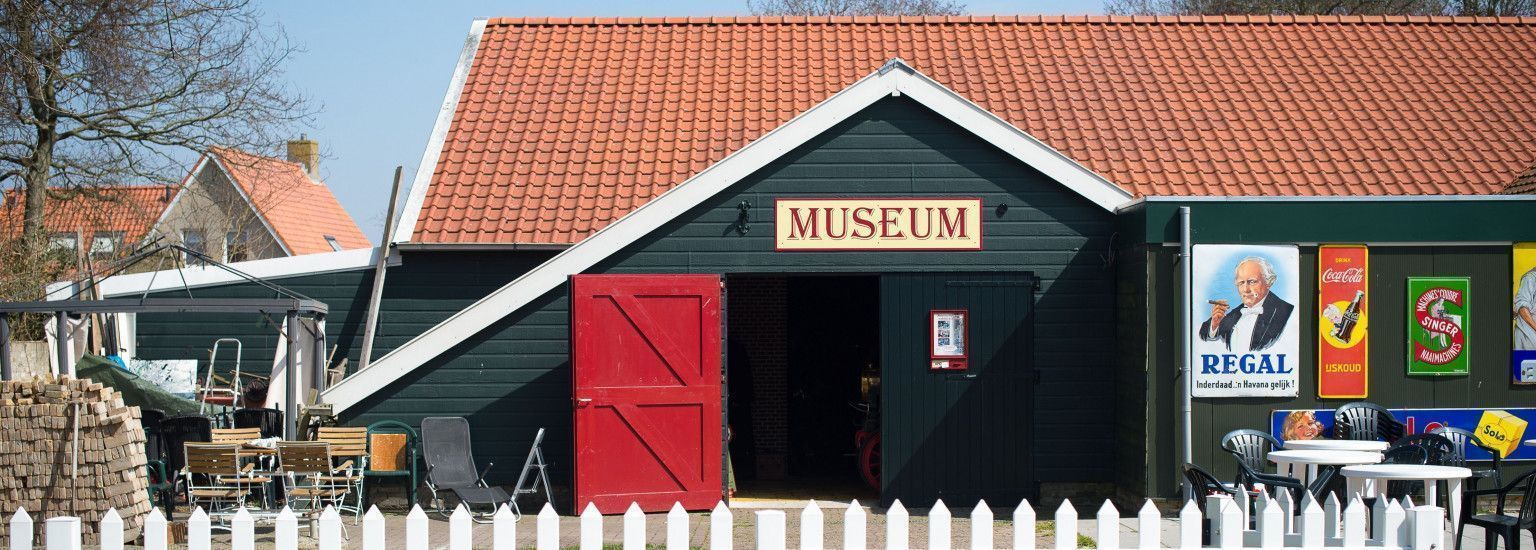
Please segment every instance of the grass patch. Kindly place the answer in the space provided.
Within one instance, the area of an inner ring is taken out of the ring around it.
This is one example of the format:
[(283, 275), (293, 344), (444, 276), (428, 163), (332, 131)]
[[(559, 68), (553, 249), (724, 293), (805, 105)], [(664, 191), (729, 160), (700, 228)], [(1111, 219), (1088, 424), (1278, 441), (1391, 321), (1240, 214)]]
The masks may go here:
[(1077, 537), (1077, 544), (1078, 548), (1096, 548), (1096, 542), (1088, 536), (1079, 534)]
[(1056, 531), (1056, 523), (1052, 520), (1036, 521), (1036, 532), (1037, 536), (1054, 536)]

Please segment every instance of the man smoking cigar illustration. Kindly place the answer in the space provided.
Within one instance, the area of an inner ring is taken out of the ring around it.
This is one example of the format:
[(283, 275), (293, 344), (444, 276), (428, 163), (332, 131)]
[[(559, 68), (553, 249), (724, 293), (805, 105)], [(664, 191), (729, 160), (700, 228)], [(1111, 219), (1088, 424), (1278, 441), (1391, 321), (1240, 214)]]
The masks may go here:
[(1266, 260), (1256, 256), (1250, 256), (1241, 260), (1235, 267), (1235, 286), (1242, 305), (1234, 309), (1226, 299), (1207, 301), (1213, 307), (1210, 317), (1200, 326), (1199, 335), (1205, 341), (1223, 340), (1228, 349), (1236, 353), (1265, 350), (1273, 345), (1282, 334), (1295, 307), (1269, 292), (1277, 279), (1275, 268)]

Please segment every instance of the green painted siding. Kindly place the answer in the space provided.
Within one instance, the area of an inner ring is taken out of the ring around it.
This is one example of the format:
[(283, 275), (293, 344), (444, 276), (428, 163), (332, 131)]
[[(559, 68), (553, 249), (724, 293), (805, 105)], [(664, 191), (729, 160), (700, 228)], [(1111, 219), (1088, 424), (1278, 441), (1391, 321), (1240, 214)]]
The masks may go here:
[(1219, 243), (1344, 243), (1536, 241), (1536, 200), (1510, 200), (1506, 197), (1449, 200), (1428, 198), (1411, 200), (1361, 198), (1350, 200), (1283, 199), (1262, 201), (1240, 200), (1221, 201), (1151, 202), (1128, 208), (1121, 212), (1122, 242), (1179, 243), (1178, 206), (1190, 206), (1194, 242)]
[[(1510, 249), (1506, 246), (1375, 246), (1370, 249), (1369, 401), (1393, 408), (1519, 407), (1536, 404), (1536, 388), (1511, 385), (1508, 361), (1511, 344), (1509, 317), (1512, 290)], [(1407, 377), (1405, 371), (1406, 276), (1468, 276), (1472, 278), (1473, 316), (1468, 327), (1476, 333), (1471, 342), (1471, 375), (1462, 377)], [(1158, 267), (1149, 274), (1149, 296), (1169, 296), (1165, 303), (1153, 306), (1150, 341), (1160, 344), (1149, 366), (1149, 397), (1158, 403), (1146, 420), (1149, 433), (1160, 434), (1149, 449), (1149, 458), (1160, 466), (1149, 471), (1149, 495), (1170, 497), (1179, 490), (1173, 467), (1179, 463), (1179, 427), (1173, 420), (1178, 417), (1176, 304), (1181, 303), (1176, 247), (1148, 246), (1147, 256)], [(1271, 410), (1301, 408), (1331, 409), (1351, 400), (1341, 399), (1320, 400), (1316, 396), (1316, 275), (1300, 280), (1301, 390), (1298, 398), (1195, 399), (1194, 407), (1194, 461), (1213, 470), (1222, 480), (1235, 476), (1235, 465), (1229, 455), (1218, 448), (1219, 438), (1230, 430), (1241, 428), (1268, 429)], [(1301, 247), (1300, 273), (1316, 274), (1316, 247)], [(1513, 463), (1514, 471), (1529, 469), (1529, 464)]]
[(1133, 497), (1145, 494), (1146, 472), (1151, 463), (1150, 457), (1140, 451), (1150, 445), (1147, 421), (1148, 403), (1146, 390), (1148, 381), (1147, 362), (1148, 347), (1146, 339), (1149, 296), (1144, 290), (1148, 267), (1146, 255), (1139, 247), (1129, 247), (1116, 252), (1116, 323), (1115, 394), (1116, 416), (1112, 450), (1118, 454), (1114, 479), (1118, 493)]

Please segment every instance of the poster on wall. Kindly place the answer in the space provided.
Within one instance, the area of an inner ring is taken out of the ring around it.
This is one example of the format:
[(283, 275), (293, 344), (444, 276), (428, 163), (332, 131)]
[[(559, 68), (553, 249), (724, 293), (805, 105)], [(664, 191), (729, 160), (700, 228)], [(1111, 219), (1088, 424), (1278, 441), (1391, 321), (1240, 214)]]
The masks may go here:
[(1512, 366), (1513, 380), (1515, 384), (1536, 384), (1536, 243), (1516, 243), (1513, 248), (1514, 290), (1512, 314), (1513, 334)]
[(1465, 277), (1408, 277), (1408, 317), (1407, 324), (1408, 358), (1407, 375), (1468, 375), (1469, 355), (1468, 343), (1469, 295), (1470, 279)]
[(1318, 397), (1323, 398), (1366, 398), (1368, 391), (1368, 249), (1364, 246), (1327, 245), (1319, 247), (1318, 317)]
[(930, 369), (935, 370), (965, 370), (967, 366), (967, 310), (932, 310), (930, 314)]
[[(1472, 431), (1480, 442), (1499, 453), (1504, 460), (1536, 461), (1536, 447), (1521, 444), (1531, 423), (1536, 421), (1536, 408), (1434, 408), (1430, 409), (1389, 409), (1395, 418), (1404, 424), (1404, 436), (1429, 432), (1441, 427), (1459, 428)], [(1335, 411), (1331, 409), (1273, 410), (1271, 420), (1271, 433), (1283, 441), (1331, 438)], [(1492, 460), (1489, 452), (1469, 444), (1466, 448), (1468, 461)]]
[(1294, 304), (1299, 303), (1299, 256), (1296, 246), (1222, 245), (1194, 245), (1193, 256), (1193, 288), (1190, 309), (1192, 348), (1194, 355), (1192, 397), (1293, 397), (1298, 395), (1299, 319)]

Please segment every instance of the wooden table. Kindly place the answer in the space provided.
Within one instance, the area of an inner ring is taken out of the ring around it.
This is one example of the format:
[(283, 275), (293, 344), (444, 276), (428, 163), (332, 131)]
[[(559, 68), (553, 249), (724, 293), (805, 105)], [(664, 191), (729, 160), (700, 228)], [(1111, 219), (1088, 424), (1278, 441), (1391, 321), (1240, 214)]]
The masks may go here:
[(1350, 498), (1376, 496), (1378, 489), (1385, 493), (1385, 487), (1382, 482), (1395, 480), (1423, 482), (1428, 505), (1434, 505), (1436, 498), (1436, 481), (1443, 480), (1447, 481), (1448, 491), (1448, 517), (1453, 524), (1459, 516), (1462, 493), (1462, 480), (1472, 476), (1472, 472), (1469, 468), (1448, 466), (1399, 464), (1376, 464), (1368, 465), (1347, 466), (1341, 469), (1341, 473), (1348, 479), (1348, 487)]
[[(1332, 465), (1341, 466), (1379, 463), (1382, 459), (1381, 452), (1372, 452), (1333, 450), (1281, 450), (1268, 453), (1267, 458), (1277, 465), (1277, 473), (1301, 480), (1304, 486), (1309, 485), (1316, 478), (1317, 467), (1321, 465)], [(1298, 464), (1307, 466), (1301, 475), (1296, 475), (1295, 468)]]
[(1282, 442), (1285, 450), (1320, 450), (1343, 451), (1383, 452), (1391, 445), (1383, 441), (1317, 439), (1313, 440), (1294, 440)]

